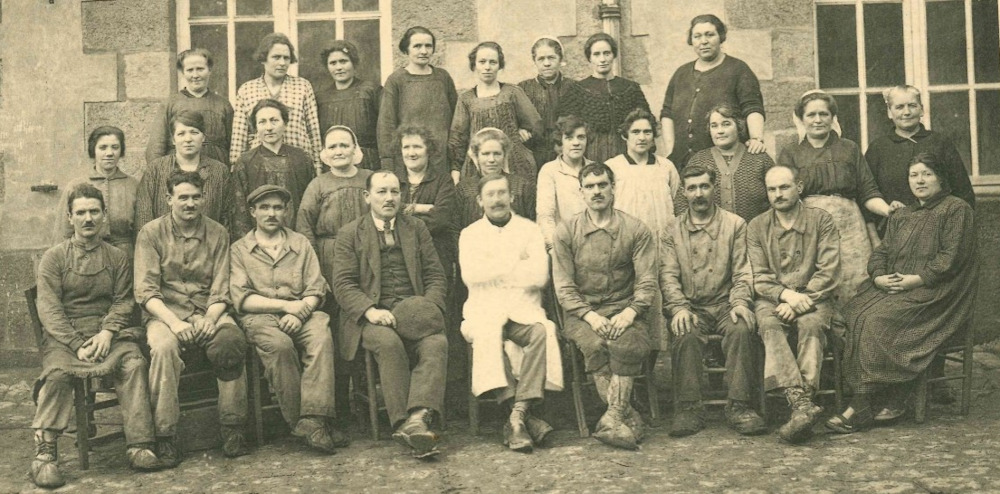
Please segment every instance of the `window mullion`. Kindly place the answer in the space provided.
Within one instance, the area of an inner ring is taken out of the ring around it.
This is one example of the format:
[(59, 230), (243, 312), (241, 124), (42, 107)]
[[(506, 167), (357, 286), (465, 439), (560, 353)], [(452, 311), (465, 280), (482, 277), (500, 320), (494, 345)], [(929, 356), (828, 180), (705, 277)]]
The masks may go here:
[[(386, 78), (390, 75), (393, 69), (393, 58), (395, 54), (392, 41), (392, 31), (391, 0), (379, 0), (380, 21), (380, 31), (381, 61), (380, 59), (381, 69), (382, 83), (384, 83)], [(818, 60), (818, 57), (813, 58)]]
[(867, 81), (864, 22), (864, 15), (863, 0), (856, 1), (856, 26), (857, 48), (858, 73), (859, 125), (859, 138), (862, 142), (858, 143), (863, 149), (867, 147), (868, 138), (867, 111)]
[(227, 5), (227, 32), (228, 76), (229, 82), (228, 86), (229, 100), (236, 101), (236, 96), (237, 90), (236, 83), (237, 79), (236, 40), (235, 28), (236, 0), (228, 0)]

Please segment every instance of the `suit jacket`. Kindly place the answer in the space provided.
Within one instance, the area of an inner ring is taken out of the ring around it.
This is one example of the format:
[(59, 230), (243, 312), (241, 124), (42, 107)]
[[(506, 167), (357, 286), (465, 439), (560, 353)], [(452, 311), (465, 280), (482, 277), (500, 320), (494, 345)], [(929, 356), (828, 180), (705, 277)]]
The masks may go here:
[[(381, 295), (381, 263), (379, 235), (371, 214), (366, 214), (341, 228), (337, 236), (334, 251), (334, 267), (332, 285), (334, 296), (340, 307), (340, 328), (337, 342), (344, 358), (349, 361), (354, 359), (360, 340), (363, 326), (368, 322), (363, 315), (367, 309), (376, 305)], [(438, 257), (429, 231), (421, 220), (403, 215), (396, 215), (395, 228), (414, 293), (426, 297), (444, 312), (447, 284), (444, 270)]]

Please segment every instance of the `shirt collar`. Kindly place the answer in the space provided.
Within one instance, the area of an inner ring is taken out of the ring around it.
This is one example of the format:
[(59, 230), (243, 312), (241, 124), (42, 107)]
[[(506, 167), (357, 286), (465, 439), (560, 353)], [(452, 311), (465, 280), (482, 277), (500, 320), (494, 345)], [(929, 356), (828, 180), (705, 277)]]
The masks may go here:
[[(377, 217), (372, 212), (371, 216), (373, 220), (374, 224), (376, 228), (379, 232), (385, 232), (385, 221)], [(395, 228), (395, 217), (389, 220), (389, 229), (392, 230)]]
[(87, 247), (86, 243), (78, 239), (74, 234), (71, 238), (71, 242), (74, 247), (89, 252), (96, 250), (101, 245), (102, 241), (95, 242), (91, 245)]
[(684, 223), (688, 231), (692, 233), (699, 231), (704, 231), (714, 240), (718, 238), (721, 223), (719, 209), (717, 205), (715, 210), (708, 223), (701, 225), (696, 225), (693, 221), (690, 210), (687, 211)]
[[(832, 146), (841, 139), (839, 135), (835, 130), (830, 130), (829, 136), (824, 144), (821, 148), (815, 148), (820, 149), (828, 148)], [(812, 144), (808, 142), (808, 137), (804, 136), (800, 142), (800, 144), (809, 148), (813, 148)]]
[[(251, 252), (255, 249), (261, 248), (255, 234), (257, 228), (252, 228), (244, 237), (244, 241)], [(282, 232), (284, 233), (285, 241), (284, 243), (288, 250), (295, 252), (297, 255), (299, 252), (299, 248), (289, 241), (290, 237), (288, 234), (287, 228), (282, 227)]]
[(584, 212), (584, 217), (583, 234), (586, 236), (599, 230), (605, 231), (614, 238), (616, 237), (620, 229), (619, 227), (621, 220), (619, 213), (616, 209), (612, 209), (612, 216), (610, 222), (602, 228), (594, 223), (590, 216), (590, 210), (586, 209)]
[(930, 134), (930, 131), (925, 128), (922, 123), (918, 124), (919, 127), (916, 133), (909, 137), (903, 137), (896, 133), (895, 127), (891, 128), (889, 136), (892, 141), (899, 143), (906, 141), (916, 142), (916, 140), (921, 139), (925, 137)]
[(185, 87), (185, 88), (181, 89), (179, 92), (185, 96), (191, 98), (204, 98), (208, 96), (212, 92), (211, 89), (208, 90), (200, 96), (195, 95), (191, 92)]
[(182, 233), (171, 212), (168, 214), (172, 232), (175, 237), (188, 238), (194, 238), (204, 242), (207, 237), (207, 228), (204, 219), (204, 213), (200, 214), (197, 221), (198, 222), (194, 234), (189, 237), (187, 237)]
[(555, 86), (559, 85), (563, 80), (563, 76), (560, 71), (557, 76), (553, 82), (548, 82), (543, 79), (540, 75), (536, 76), (536, 80), (544, 87), (548, 87)]
[(801, 234), (805, 234), (805, 228), (803, 216), (805, 206), (800, 199), (798, 211), (791, 227), (787, 230), (783, 227), (777, 215), (777, 211), (772, 207), (771, 211), (772, 225), (772, 229), (777, 229), (781, 232), (793, 230)]
[(92, 167), (90, 177), (88, 177), (92, 180), (114, 180), (119, 179), (128, 178), (128, 175), (123, 172), (120, 168), (116, 168), (115, 172), (114, 172), (109, 176), (105, 176), (100, 172), (96, 170), (96, 167)]
[[(654, 153), (650, 152), (649, 151), (648, 156), (646, 163), (648, 165), (656, 165), (656, 157)], [(635, 165), (637, 164), (627, 152), (622, 154), (630, 165)]]
[(932, 197), (921, 205), (919, 201), (915, 201), (913, 205), (913, 209), (931, 209), (935, 207), (943, 201), (943, 199), (950, 195), (950, 190), (946, 189), (942, 189), (939, 193)]
[[(436, 173), (428, 167), (425, 171), (424, 175), (420, 183), (421, 185), (427, 183), (434, 181), (437, 177)], [(404, 169), (397, 172), (397, 177), (401, 183), (404, 187), (410, 185), (408, 181), (408, 176), (404, 166)]]
[[(559, 172), (571, 177), (575, 178), (579, 177), (579, 170), (575, 170), (567, 163), (563, 159), (561, 154), (556, 157), (558, 164), (558, 168)], [(591, 164), (596, 163), (592, 160), (588, 159), (584, 156), (584, 167)]]
[(270, 149), (265, 146), (262, 142), (259, 146), (259, 151), (266, 156), (278, 156), (285, 157), (287, 156), (286, 151), (287, 146), (283, 143), (281, 144), (277, 153), (274, 152)]

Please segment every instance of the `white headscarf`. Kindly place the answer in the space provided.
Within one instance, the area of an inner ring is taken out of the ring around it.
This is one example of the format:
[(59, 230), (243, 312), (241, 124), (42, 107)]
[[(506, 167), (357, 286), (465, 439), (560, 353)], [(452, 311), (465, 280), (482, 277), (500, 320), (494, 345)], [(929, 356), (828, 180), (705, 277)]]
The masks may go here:
[(545, 34), (540, 36), (533, 41), (530, 46), (533, 48), (539, 41), (545, 39), (553, 41), (559, 46), (561, 55), (560, 56), (560, 66), (566, 66), (565, 57), (565, 50), (564, 46), (561, 42), (556, 36), (552, 35)]
[[(504, 158), (502, 167), (502, 171), (507, 174), (510, 174), (509, 164), (511, 143), (510, 138), (501, 129), (494, 127), (486, 127), (481, 129), (474, 134), (473, 139), (485, 132), (494, 131), (508, 139), (508, 145), (504, 152)], [(475, 165), (477, 170), (482, 174), (481, 168), (479, 164), (478, 156), (476, 156), (472, 149), (471, 141), (470, 139), (470, 144), (467, 150), (467, 155)]]
[(358, 165), (363, 161), (364, 155), (362, 150), (358, 142), (358, 139), (354, 131), (349, 127), (341, 125), (334, 125), (327, 129), (324, 134), (323, 145), (325, 148), (325, 139), (332, 131), (339, 130), (345, 130), (351, 135), (355, 148), (352, 158), (352, 165)]

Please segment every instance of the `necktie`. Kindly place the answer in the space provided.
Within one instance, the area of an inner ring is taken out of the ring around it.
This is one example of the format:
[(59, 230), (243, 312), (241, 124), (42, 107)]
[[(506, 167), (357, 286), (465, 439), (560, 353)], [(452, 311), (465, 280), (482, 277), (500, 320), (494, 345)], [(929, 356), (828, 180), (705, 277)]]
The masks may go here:
[(387, 225), (386, 226), (383, 231), (384, 236), (384, 240), (387, 247), (392, 247), (395, 245), (395, 241), (392, 229)]

